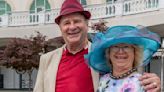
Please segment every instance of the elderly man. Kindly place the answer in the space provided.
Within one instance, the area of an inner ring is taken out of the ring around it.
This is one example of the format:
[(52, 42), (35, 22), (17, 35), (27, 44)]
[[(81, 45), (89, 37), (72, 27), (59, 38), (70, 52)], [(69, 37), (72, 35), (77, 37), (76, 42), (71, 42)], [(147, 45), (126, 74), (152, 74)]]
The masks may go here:
[[(41, 56), (39, 69), (35, 86), (34, 91), (35, 92), (96, 92), (98, 85), (99, 78), (99, 74), (93, 70), (87, 65), (85, 60), (84, 59), (84, 55), (87, 54), (90, 48), (90, 43), (87, 38), (88, 26), (88, 20), (89, 20), (91, 16), (90, 12), (84, 10), (81, 4), (76, 0), (65, 0), (61, 8), (60, 14), (55, 20), (55, 21), (59, 26), (63, 37), (66, 44), (60, 48), (57, 49)], [(156, 92), (160, 89), (160, 79), (156, 76), (158, 75), (146, 73), (141, 78), (141, 84), (144, 86), (147, 91)]]

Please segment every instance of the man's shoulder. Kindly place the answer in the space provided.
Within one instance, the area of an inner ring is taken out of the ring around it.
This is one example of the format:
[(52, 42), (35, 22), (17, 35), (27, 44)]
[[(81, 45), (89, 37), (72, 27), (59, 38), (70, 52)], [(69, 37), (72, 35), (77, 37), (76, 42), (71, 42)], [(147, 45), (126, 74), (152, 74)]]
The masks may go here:
[(56, 49), (52, 51), (46, 53), (42, 55), (41, 54), (40, 60), (42, 63), (43, 61), (45, 65), (48, 65), (49, 63), (52, 59), (52, 58), (56, 57), (60, 57), (61, 54), (62, 56), (62, 49), (64, 48), (60, 48)]
[(46, 53), (41, 56), (51, 56), (52, 54), (61, 53), (61, 52), (63, 48), (64, 47), (59, 47), (61, 48), (58, 48), (49, 52)]

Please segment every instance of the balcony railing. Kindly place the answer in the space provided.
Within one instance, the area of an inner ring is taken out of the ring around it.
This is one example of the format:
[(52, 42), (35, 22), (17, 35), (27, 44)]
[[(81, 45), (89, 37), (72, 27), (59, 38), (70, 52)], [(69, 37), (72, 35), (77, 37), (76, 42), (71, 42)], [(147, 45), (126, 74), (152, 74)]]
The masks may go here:
[[(160, 3), (164, 1), (161, 0), (127, 0), (123, 2), (118, 2), (110, 4), (110, 3), (94, 5), (91, 5), (85, 6), (85, 10), (89, 10), (90, 11), (92, 15), (92, 19), (107, 18), (115, 16), (118, 16), (134, 14), (146, 12), (158, 10), (160, 9)], [(53, 10), (42, 12), (37, 13), (23, 12), (14, 12), (9, 14), (1, 15), (0, 18), (0, 27), (7, 26), (15, 26), (32, 25), (45, 24), (54, 23), (54, 18), (59, 15), (59, 9), (55, 9)]]

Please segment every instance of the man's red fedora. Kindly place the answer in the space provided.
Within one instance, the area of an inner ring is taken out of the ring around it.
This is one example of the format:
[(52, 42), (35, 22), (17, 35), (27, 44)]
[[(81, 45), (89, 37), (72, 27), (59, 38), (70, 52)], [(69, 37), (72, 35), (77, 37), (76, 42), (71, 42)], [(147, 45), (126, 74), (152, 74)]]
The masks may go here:
[(59, 24), (62, 16), (73, 13), (78, 12), (84, 15), (86, 19), (90, 19), (91, 15), (89, 11), (85, 11), (81, 4), (80, 4), (78, 0), (65, 0), (62, 5), (60, 12), (60, 15), (59, 16), (55, 18), (55, 22), (58, 24)]

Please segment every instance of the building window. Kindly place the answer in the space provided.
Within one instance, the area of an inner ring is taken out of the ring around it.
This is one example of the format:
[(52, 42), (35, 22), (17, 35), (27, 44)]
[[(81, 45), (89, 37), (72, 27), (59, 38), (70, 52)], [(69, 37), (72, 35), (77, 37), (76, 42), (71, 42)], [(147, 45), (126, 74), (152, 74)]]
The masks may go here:
[(107, 3), (113, 3), (118, 0), (106, 0)]
[(6, 14), (10, 12), (11, 12), (11, 6), (10, 8), (9, 4), (6, 4), (8, 3), (4, 0), (0, 0), (0, 15)]
[[(14, 70), (10, 68), (2, 67), (0, 67), (0, 91), (3, 90), (9, 90), (13, 89), (14, 90), (19, 90), (17, 89), (22, 90), (29, 90), (29, 76), (28, 76), (27, 72), (22, 74), (19, 74)], [(35, 86), (35, 82), (37, 74), (37, 70), (35, 68), (31, 76), (32, 80), (31, 78), (31, 84), (30, 86), (33, 88)]]
[(30, 13), (39, 13), (37, 12), (47, 11), (51, 9), (50, 6), (50, 5), (47, 0), (34, 0), (32, 4), (30, 9)]
[(86, 0), (79, 0), (82, 5), (87, 5)]

